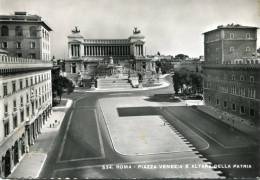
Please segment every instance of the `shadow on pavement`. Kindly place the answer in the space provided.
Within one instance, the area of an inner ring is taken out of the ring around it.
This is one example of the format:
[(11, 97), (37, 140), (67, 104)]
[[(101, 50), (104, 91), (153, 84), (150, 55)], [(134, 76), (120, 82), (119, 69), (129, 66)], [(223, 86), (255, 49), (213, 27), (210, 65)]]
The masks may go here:
[(144, 101), (155, 102), (180, 102), (180, 100), (173, 95), (175, 94), (154, 94), (153, 96), (149, 96), (149, 98), (143, 100), (146, 100)]

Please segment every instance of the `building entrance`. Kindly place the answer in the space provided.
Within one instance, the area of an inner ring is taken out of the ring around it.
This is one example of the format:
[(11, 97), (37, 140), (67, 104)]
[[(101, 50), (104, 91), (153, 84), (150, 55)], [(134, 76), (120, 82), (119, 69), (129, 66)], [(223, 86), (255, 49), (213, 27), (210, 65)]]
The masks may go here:
[(4, 177), (7, 177), (11, 172), (11, 157), (10, 150), (8, 150), (2, 160), (3, 161), (2, 165), (3, 163), (3, 167)]
[(19, 161), (19, 148), (18, 143), (16, 140), (14, 147), (14, 165), (16, 165)]

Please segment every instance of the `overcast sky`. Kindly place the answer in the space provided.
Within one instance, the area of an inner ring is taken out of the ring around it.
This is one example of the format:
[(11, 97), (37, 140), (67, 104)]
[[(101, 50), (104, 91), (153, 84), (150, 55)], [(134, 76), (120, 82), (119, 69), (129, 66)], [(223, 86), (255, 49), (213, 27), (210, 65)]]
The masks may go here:
[(67, 55), (67, 35), (70, 34), (74, 26), (78, 26), (82, 34), (85, 38), (128, 38), (132, 33), (134, 26), (138, 27), (146, 38), (147, 54), (154, 54), (158, 51), (166, 55), (170, 54), (175, 55), (179, 53), (183, 53), (193, 57), (197, 57), (203, 54), (203, 38), (202, 33), (215, 28), (219, 25), (232, 23), (260, 27), (260, 0), (0, 0), (0, 14), (11, 14), (15, 11), (24, 11), (41, 16), (53, 30), (52, 35), (52, 53), (57, 58), (65, 58)]

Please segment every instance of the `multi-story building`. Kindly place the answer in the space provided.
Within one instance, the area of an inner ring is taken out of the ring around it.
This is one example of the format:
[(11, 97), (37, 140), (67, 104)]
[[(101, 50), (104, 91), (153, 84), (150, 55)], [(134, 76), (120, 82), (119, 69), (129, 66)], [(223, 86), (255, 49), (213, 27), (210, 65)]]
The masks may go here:
[(40, 132), (42, 126), (46, 121), (50, 113), (52, 104), (51, 72), (52, 65), (51, 62), (32, 59), (28, 59), (6, 56), (8, 55), (2, 53), (0, 56), (0, 158), (1, 156), (0, 165), (0, 177), (7, 177), (11, 172), (14, 167), (20, 160), (27, 151), (29, 146), (32, 145)]
[(50, 32), (52, 29), (44, 22), (40, 16), (36, 15), (30, 15), (25, 12), (15, 12), (14, 15), (0, 15), (0, 45), (2, 49), (7, 50), (10, 56), (27, 58), (47, 60), (50, 60)]
[(134, 29), (133, 34), (127, 39), (86, 39), (81, 35), (79, 30), (76, 28), (72, 32), (72, 34), (68, 36), (68, 52), (69, 58), (65, 60), (65, 68), (66, 76), (73, 80), (75, 83), (79, 79), (92, 77), (96, 72), (98, 65), (109, 65), (110, 67), (113, 65), (114, 70), (121, 72), (121, 73), (126, 72), (130, 69), (137, 71), (147, 71), (151, 69), (151, 60), (145, 56), (145, 38), (137, 28)]
[(235, 120), (244, 120), (253, 126), (260, 126), (260, 120), (260, 62), (256, 55), (257, 27), (251, 27), (231, 24), (226, 26), (218, 26), (218, 28), (204, 33), (204, 38), (205, 64), (203, 65), (204, 81), (204, 97), (206, 105), (211, 106), (226, 113), (226, 117), (236, 116)]

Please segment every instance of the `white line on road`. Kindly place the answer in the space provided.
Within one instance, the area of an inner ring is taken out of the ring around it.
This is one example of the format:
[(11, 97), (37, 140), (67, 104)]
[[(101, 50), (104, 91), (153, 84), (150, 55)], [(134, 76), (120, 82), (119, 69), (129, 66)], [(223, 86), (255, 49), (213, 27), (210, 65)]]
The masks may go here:
[[(105, 158), (105, 155), (103, 142), (101, 133), (98, 120), (96, 109), (91, 109), (89, 110), (93, 110), (93, 111), (95, 115), (95, 119), (97, 127), (99, 140), (101, 155), (101, 156), (96, 157), (80, 158), (73, 159), (67, 160), (61, 160), (59, 159), (58, 163), (74, 162), (77, 161), (92, 160), (96, 160)], [(62, 147), (62, 151), (60, 152), (63, 152), (64, 145)], [(68, 124), (67, 128), (70, 126)], [(67, 134), (64, 135), (67, 136)], [(65, 130), (67, 131), (67, 129)], [(66, 142), (66, 139), (65, 140)]]
[(60, 159), (62, 155), (64, 148), (65, 143), (67, 138), (67, 134), (71, 123), (73, 113), (75, 112), (73, 111), (71, 111), (71, 113), (69, 117), (69, 121), (67, 126), (65, 132), (64, 138), (63, 138), (60, 151), (58, 157), (57, 161), (60, 161)]
[(128, 95), (133, 93), (110, 93), (112, 94), (107, 94), (111, 96), (116, 95)]

